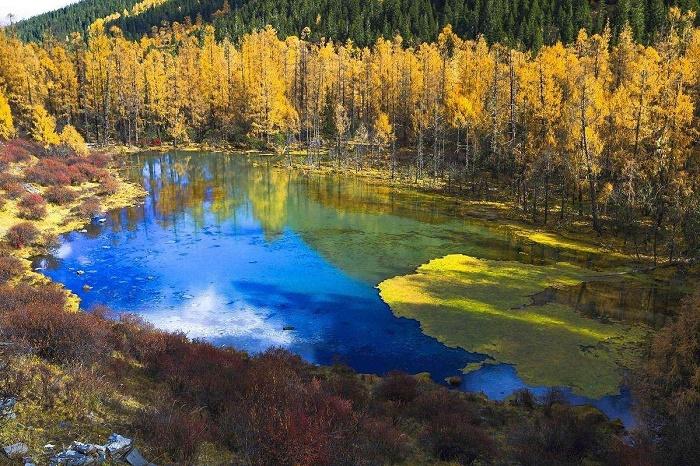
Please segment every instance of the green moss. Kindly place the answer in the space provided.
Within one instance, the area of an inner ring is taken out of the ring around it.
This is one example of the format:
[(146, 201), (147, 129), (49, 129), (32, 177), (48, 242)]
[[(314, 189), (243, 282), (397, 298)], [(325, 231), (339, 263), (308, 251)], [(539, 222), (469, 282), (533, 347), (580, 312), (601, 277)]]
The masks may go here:
[(639, 350), (647, 332), (645, 327), (602, 322), (582, 316), (569, 306), (558, 304), (532, 305), (530, 296), (549, 287), (561, 287), (579, 284), (585, 280), (597, 277), (597, 273), (564, 263), (544, 266), (536, 266), (515, 262), (482, 260), (462, 255), (449, 255), (423, 265), (413, 274), (389, 279), (379, 284), (381, 297), (389, 304), (396, 315), (418, 320), (424, 332), (450, 346), (488, 355), (496, 361), (515, 365), (521, 378), (530, 385), (569, 386), (577, 393), (595, 398), (619, 392), (623, 367), (630, 365), (630, 357)]

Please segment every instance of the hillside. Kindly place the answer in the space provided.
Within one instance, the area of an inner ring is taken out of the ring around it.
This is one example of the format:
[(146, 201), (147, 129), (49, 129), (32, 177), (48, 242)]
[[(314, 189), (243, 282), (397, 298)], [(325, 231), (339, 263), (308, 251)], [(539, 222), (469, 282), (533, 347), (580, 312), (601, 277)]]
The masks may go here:
[[(571, 42), (580, 28), (599, 33), (608, 22), (617, 33), (627, 21), (631, 26), (636, 40), (649, 43), (664, 26), (668, 7), (678, 5), (683, 10), (699, 10), (699, 0), (610, 0), (606, 2), (565, 0), (315, 0), (169, 0), (153, 2), (132, 0), (84, 0), (76, 4), (17, 23), (16, 30), (23, 40), (40, 40), (47, 31), (59, 37), (69, 32), (83, 31), (96, 18), (113, 17), (110, 23), (122, 29), (130, 37), (137, 37), (166, 22), (204, 21), (214, 23), (220, 37), (239, 38), (243, 33), (272, 24), (282, 37), (300, 34), (305, 26), (311, 27), (313, 39), (331, 38), (337, 41), (351, 40), (361, 46), (372, 44), (379, 36), (390, 37), (398, 33), (406, 40), (412, 43), (435, 40), (443, 25), (451, 24), (461, 37), (472, 38), (483, 33), (491, 42), (502, 41), (537, 48), (544, 43)], [(125, 15), (120, 12), (133, 9), (134, 5), (152, 3), (156, 6), (139, 10), (138, 14)]]

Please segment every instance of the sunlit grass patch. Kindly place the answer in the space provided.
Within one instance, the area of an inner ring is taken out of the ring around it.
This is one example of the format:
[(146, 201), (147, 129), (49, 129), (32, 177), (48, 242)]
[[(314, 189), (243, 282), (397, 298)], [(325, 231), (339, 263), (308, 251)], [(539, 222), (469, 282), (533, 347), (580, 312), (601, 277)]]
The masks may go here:
[(569, 306), (560, 304), (533, 305), (530, 296), (549, 287), (571, 286), (596, 277), (598, 273), (565, 263), (541, 266), (505, 261), (488, 261), (462, 255), (449, 255), (422, 265), (414, 274), (390, 278), (379, 285), (381, 298), (389, 304), (396, 315), (418, 320), (424, 332), (451, 346), (488, 355), (496, 361), (515, 365), (521, 378), (529, 385), (569, 386), (577, 393), (594, 398), (619, 392), (623, 369), (634, 359), (632, 354), (638, 351), (647, 333), (646, 327), (604, 322), (582, 316)]

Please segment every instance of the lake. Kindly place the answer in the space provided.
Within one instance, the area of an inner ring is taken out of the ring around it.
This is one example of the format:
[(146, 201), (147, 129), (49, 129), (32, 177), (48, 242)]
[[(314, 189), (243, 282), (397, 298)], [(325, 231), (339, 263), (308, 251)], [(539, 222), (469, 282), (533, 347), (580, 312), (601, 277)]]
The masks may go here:
[[(61, 245), (52, 256), (36, 259), (35, 266), (79, 296), (85, 309), (104, 303), (116, 311), (137, 313), (158, 327), (255, 353), (271, 347), (283, 347), (316, 364), (345, 363), (360, 372), (382, 374), (395, 369), (411, 373), (429, 372), (438, 383), (458, 373), (469, 363), (484, 360), (484, 356), (449, 347), (422, 333), (417, 321), (396, 317), (380, 298), (376, 285), (384, 279), (409, 272), (431, 259), (455, 252), (492, 260), (512, 260), (538, 264), (567, 259), (560, 251), (524, 241), (485, 220), (457, 215), (459, 205), (442, 197), (392, 189), (352, 177), (307, 174), (273, 167), (273, 158), (211, 153), (173, 152), (132, 155), (124, 176), (143, 185), (149, 194), (142, 205), (109, 212), (106, 219), (64, 236)], [(503, 399), (524, 385), (511, 365), (489, 365), (463, 377), (462, 389), (483, 392), (493, 399)], [(619, 417), (628, 425), (633, 424), (630, 393), (623, 389), (620, 395), (591, 400), (564, 391), (574, 403), (592, 403), (612, 417)], [(568, 258), (591, 266), (597, 258), (576, 256)], [(529, 387), (542, 394), (546, 387)]]

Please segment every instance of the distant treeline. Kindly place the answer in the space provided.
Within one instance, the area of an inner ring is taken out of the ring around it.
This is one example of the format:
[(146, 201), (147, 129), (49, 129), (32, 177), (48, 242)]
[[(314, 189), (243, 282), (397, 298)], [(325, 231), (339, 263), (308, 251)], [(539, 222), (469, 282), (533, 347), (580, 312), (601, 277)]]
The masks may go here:
[(605, 1), (575, 0), (167, 0), (137, 15), (121, 15), (140, 1), (134, 0), (84, 0), (76, 4), (17, 23), (16, 30), (22, 40), (40, 40), (48, 33), (61, 38), (71, 32), (84, 32), (89, 24), (96, 19), (120, 13), (120, 17), (108, 23), (119, 27), (129, 38), (139, 37), (166, 23), (204, 22), (214, 24), (220, 39), (224, 37), (234, 40), (253, 30), (272, 25), (282, 37), (300, 34), (305, 27), (311, 28), (312, 40), (326, 38), (344, 42), (351, 39), (358, 46), (372, 45), (379, 37), (389, 38), (399, 34), (409, 43), (434, 41), (443, 27), (450, 23), (461, 38), (473, 39), (483, 34), (490, 43), (498, 42), (535, 49), (559, 41), (569, 43), (575, 39), (577, 31), (583, 28), (593, 33), (601, 33), (608, 23), (615, 38), (627, 22), (632, 29), (636, 41), (650, 43), (666, 29), (668, 9), (676, 5), (683, 11), (700, 9), (700, 0), (609, 0)]

